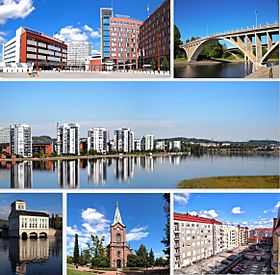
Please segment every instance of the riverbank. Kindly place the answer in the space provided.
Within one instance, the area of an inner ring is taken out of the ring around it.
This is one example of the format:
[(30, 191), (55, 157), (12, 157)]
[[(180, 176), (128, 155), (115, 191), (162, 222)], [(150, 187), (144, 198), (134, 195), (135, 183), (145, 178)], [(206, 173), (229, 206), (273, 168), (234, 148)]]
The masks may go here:
[(187, 59), (183, 60), (182, 58), (182, 60), (178, 60), (174, 62), (174, 66), (183, 66), (188, 64), (195, 65), (212, 65), (226, 63), (243, 63), (246, 61), (239, 59), (232, 60), (222, 59), (205, 60), (195, 61), (187, 61)]
[(256, 71), (246, 76), (245, 78), (271, 78), (276, 79), (274, 78), (279, 78), (279, 66), (275, 66), (271, 67), (262, 67)]
[(142, 156), (150, 157), (171, 156), (176, 156), (189, 155), (189, 153), (154, 153), (150, 154), (148, 153), (145, 153), (141, 154), (121, 154), (101, 155), (95, 155), (75, 156), (66, 156), (48, 157), (44, 157), (40, 158), (36, 157), (26, 158), (12, 158), (0, 159), (0, 161), (5, 161), (9, 162), (14, 161), (20, 162), (18, 161), (48, 161), (63, 160), (67, 160), (88, 159), (96, 159), (105, 158), (103, 159), (110, 158), (133, 157), (144, 157)]
[(232, 189), (243, 188), (241, 189), (260, 188), (264, 189), (269, 188), (279, 188), (279, 176), (224, 176), (220, 177), (216, 177), (198, 178), (187, 180), (182, 180), (177, 184), (177, 188), (196, 188), (200, 189), (202, 188), (207, 189), (211, 188)]

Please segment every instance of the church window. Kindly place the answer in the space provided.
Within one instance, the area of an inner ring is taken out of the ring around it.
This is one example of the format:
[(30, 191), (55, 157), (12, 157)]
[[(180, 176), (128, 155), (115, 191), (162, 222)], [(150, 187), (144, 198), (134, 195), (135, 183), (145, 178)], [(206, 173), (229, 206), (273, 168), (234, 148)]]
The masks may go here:
[(121, 241), (121, 235), (122, 234), (118, 233), (116, 235), (116, 241)]

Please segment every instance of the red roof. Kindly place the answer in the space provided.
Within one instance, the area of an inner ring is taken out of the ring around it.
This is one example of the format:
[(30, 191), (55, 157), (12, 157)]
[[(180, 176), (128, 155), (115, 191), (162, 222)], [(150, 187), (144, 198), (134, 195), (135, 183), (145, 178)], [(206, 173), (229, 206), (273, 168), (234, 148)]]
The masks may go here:
[(203, 217), (197, 216), (199, 215), (193, 216), (195, 215), (190, 215), (189, 213), (183, 214), (174, 212), (174, 220), (185, 221), (201, 223), (213, 224), (222, 225), (222, 222), (216, 221), (218, 220)]
[(251, 230), (260, 231), (271, 231), (274, 229), (270, 228), (255, 228)]

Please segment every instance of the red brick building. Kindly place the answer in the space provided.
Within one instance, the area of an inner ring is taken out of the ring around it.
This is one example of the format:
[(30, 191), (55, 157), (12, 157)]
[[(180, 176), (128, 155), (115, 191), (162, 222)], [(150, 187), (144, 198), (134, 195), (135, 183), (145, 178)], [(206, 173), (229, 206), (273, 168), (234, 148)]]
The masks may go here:
[(139, 42), (140, 62), (141, 66), (145, 65), (149, 65), (152, 59), (156, 62), (158, 69), (162, 68), (162, 62), (165, 57), (170, 65), (170, 0), (165, 0), (144, 22), (140, 27)]
[(53, 143), (49, 142), (43, 143), (43, 142), (41, 143), (33, 143), (32, 147), (33, 155), (34, 153), (41, 154), (43, 152), (45, 154), (52, 154), (53, 152)]
[(112, 267), (119, 268), (123, 268), (127, 266), (127, 258), (130, 253), (131, 255), (131, 249), (127, 246), (126, 239), (126, 227), (122, 222), (122, 221), (119, 209), (118, 202), (116, 204), (116, 208), (114, 217), (114, 221), (110, 228), (110, 243), (108, 246), (109, 253), (110, 259), (110, 266)]

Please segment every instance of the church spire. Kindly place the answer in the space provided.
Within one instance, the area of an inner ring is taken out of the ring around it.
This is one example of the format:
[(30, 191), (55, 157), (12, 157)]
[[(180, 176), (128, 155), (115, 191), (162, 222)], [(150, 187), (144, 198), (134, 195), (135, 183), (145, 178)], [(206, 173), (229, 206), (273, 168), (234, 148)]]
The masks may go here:
[(118, 201), (116, 201), (116, 208), (114, 217), (114, 221), (112, 225), (115, 225), (117, 223), (121, 223), (119, 224), (123, 225), (120, 213)]

